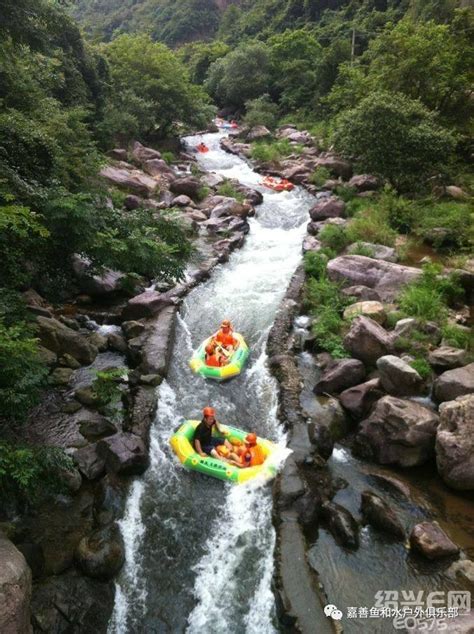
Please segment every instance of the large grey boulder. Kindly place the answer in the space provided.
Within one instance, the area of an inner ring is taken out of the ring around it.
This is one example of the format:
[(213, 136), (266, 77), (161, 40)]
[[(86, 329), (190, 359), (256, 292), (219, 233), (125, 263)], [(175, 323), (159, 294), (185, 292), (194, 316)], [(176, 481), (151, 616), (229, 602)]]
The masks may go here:
[(120, 188), (142, 197), (148, 197), (155, 192), (158, 186), (158, 181), (138, 170), (130, 170), (122, 168), (110, 166), (106, 166), (100, 170), (100, 175), (113, 185)]
[(456, 398), (455, 400), (442, 403), (439, 408), (440, 422), (436, 437), (436, 458), (438, 471), (443, 479), (450, 487), (460, 490), (474, 490), (474, 393)]
[(80, 472), (89, 480), (95, 480), (104, 474), (105, 470), (105, 460), (98, 454), (96, 442), (79, 449), (74, 452), (73, 458)]
[(347, 286), (363, 285), (376, 290), (380, 297), (384, 300), (393, 300), (405, 285), (417, 279), (422, 274), (419, 269), (381, 260), (358, 255), (342, 255), (330, 261), (327, 268), (329, 278), (333, 281), (342, 283)]
[(327, 525), (329, 530), (338, 543), (347, 548), (355, 551), (359, 546), (359, 526), (352, 514), (344, 507), (334, 502), (325, 502), (321, 508), (321, 514)]
[(428, 359), (431, 365), (438, 370), (449, 370), (464, 366), (469, 362), (469, 353), (465, 350), (448, 346), (442, 346), (429, 352)]
[(322, 221), (330, 218), (343, 217), (345, 210), (345, 205), (344, 201), (336, 197), (330, 197), (330, 198), (319, 201), (309, 211), (311, 219), (314, 221)]
[(178, 195), (184, 194), (192, 198), (195, 198), (202, 186), (199, 180), (192, 176), (186, 176), (175, 179), (170, 185), (170, 190), (174, 193)]
[(332, 394), (336, 394), (350, 387), (358, 384), (364, 380), (366, 373), (364, 365), (362, 362), (356, 359), (343, 359), (332, 363), (323, 371), (320, 378), (316, 384), (314, 390), (315, 394), (321, 394), (325, 393)]
[(122, 475), (138, 475), (143, 473), (147, 468), (149, 464), (149, 459), (148, 452), (144, 443), (139, 437), (129, 433), (120, 433), (97, 442), (97, 447), (99, 455), (104, 459), (106, 468), (109, 473), (114, 473)]
[(137, 163), (142, 164), (150, 160), (157, 159), (161, 159), (161, 153), (157, 150), (147, 147), (143, 146), (139, 141), (135, 141), (132, 145), (131, 151), (131, 155)]
[(342, 405), (354, 418), (359, 419), (366, 415), (377, 400), (385, 394), (381, 388), (379, 379), (375, 378), (368, 381), (345, 390), (339, 396), (339, 400)]
[(391, 351), (392, 345), (391, 335), (381, 326), (373, 320), (364, 316), (359, 316), (353, 320), (349, 331), (344, 338), (344, 347), (356, 358), (369, 365), (374, 365), (378, 358), (385, 355)]
[(152, 290), (148, 290), (129, 300), (123, 311), (122, 315), (125, 320), (137, 320), (143, 318), (150, 318), (156, 315), (166, 307), (174, 304), (177, 302), (171, 293), (162, 293)]
[(459, 554), (459, 548), (448, 536), (441, 528), (437, 522), (421, 522), (413, 527), (410, 537), (410, 543), (412, 548), (427, 558), (431, 560)]
[(164, 178), (168, 181), (171, 181), (177, 178), (176, 172), (163, 159), (156, 158), (144, 161), (143, 167), (144, 171), (150, 175), (154, 177), (160, 177)]
[(381, 184), (379, 179), (375, 176), (367, 174), (362, 174), (358, 175), (354, 175), (348, 182), (348, 186), (354, 188), (359, 192), (372, 191), (379, 189)]
[(31, 571), (26, 562), (24, 557), (14, 545), (0, 531), (0, 633), (5, 634), (30, 634), (32, 630), (30, 623), (30, 603), (32, 587), (32, 578)]
[(366, 249), (370, 252), (370, 257), (378, 260), (382, 260), (390, 262), (396, 262), (398, 258), (396, 251), (394, 248), (379, 244), (361, 241), (349, 245), (347, 248), (347, 253), (352, 254), (357, 251), (358, 248), (362, 247)]
[(376, 404), (370, 416), (361, 423), (354, 449), (359, 455), (382, 464), (392, 464), (404, 467), (416, 466), (424, 463), (434, 455), (434, 451), (436, 432), (439, 421), (438, 415), (433, 411), (415, 402), (390, 396), (383, 396)]
[(140, 369), (145, 375), (156, 374), (164, 377), (167, 373), (171, 357), (173, 340), (174, 336), (176, 319), (178, 308), (175, 306), (168, 306), (162, 310), (158, 316), (148, 325), (145, 336), (145, 340), (142, 349), (142, 358)]
[(410, 366), (407, 362), (396, 356), (392, 355), (387, 355), (377, 359), (377, 368), (379, 372), (382, 387), (390, 394), (397, 396), (409, 396), (418, 394), (422, 388), (423, 384), (423, 380), (416, 370)]
[(362, 315), (370, 318), (379, 324), (383, 325), (386, 320), (386, 313), (384, 305), (380, 302), (372, 300), (367, 301), (360, 301), (346, 307), (343, 314), (344, 319), (349, 320), (357, 316)]
[(315, 162), (315, 167), (324, 167), (330, 171), (335, 177), (340, 177), (344, 180), (350, 179), (352, 175), (352, 167), (351, 163), (339, 157), (335, 156), (326, 156), (317, 158)]
[(91, 266), (88, 260), (76, 254), (73, 258), (72, 267), (80, 288), (81, 292), (94, 297), (109, 296), (123, 291), (123, 283), (126, 278), (126, 274), (107, 268), (99, 274), (91, 273)]
[(433, 394), (436, 401), (441, 402), (454, 400), (459, 396), (474, 393), (474, 362), (466, 366), (444, 372), (435, 382), (433, 388)]
[(91, 534), (82, 538), (75, 552), (75, 558), (79, 567), (87, 576), (104, 580), (112, 579), (119, 571), (122, 567), (125, 561), (125, 552), (123, 539), (118, 524), (114, 523), (97, 530)]
[(37, 331), (38, 337), (43, 347), (61, 356), (68, 354), (82, 364), (88, 365), (92, 363), (98, 353), (98, 348), (89, 341), (87, 337), (68, 327), (59, 321), (53, 318), (40, 317), (37, 318)]
[(361, 497), (361, 510), (364, 520), (375, 528), (384, 532), (388, 533), (401, 540), (405, 540), (405, 530), (391, 506), (378, 495), (371, 491), (363, 491)]
[(270, 130), (262, 125), (252, 127), (246, 136), (246, 141), (250, 142), (269, 138), (272, 136)]

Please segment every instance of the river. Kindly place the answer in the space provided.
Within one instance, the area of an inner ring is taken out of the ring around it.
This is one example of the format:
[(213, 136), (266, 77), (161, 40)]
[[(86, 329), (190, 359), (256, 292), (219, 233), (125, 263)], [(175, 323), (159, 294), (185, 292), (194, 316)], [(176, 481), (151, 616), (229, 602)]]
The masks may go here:
[[(291, 276), (301, 259), (301, 247), (310, 208), (315, 199), (300, 188), (278, 194), (260, 186), (261, 177), (242, 159), (224, 152), (219, 145), (221, 133), (186, 138), (186, 143), (193, 147), (203, 140), (210, 148), (209, 153), (197, 155), (202, 167), (261, 190), (265, 199), (250, 222), (250, 232), (242, 249), (233, 253), (229, 261), (215, 269), (210, 280), (191, 292), (181, 308), (170, 370), (167, 379), (160, 385), (158, 412), (151, 430), (151, 465), (145, 475), (132, 483), (121, 527), (126, 544), (126, 564), (118, 580), (115, 607), (109, 630), (110, 634), (145, 632), (185, 632), (213, 634), (269, 634), (277, 630), (271, 585), (275, 536), (271, 521), (272, 503), (270, 487), (257, 485), (233, 486), (184, 470), (169, 447), (169, 437), (185, 418), (200, 418), (203, 406), (213, 405), (221, 422), (256, 431), (260, 435), (282, 443), (285, 439), (277, 419), (277, 387), (266, 366), (265, 345), (269, 330)], [(251, 356), (244, 375), (224, 384), (206, 381), (190, 372), (188, 361), (194, 348), (217, 327), (223, 318), (230, 318), (236, 329), (244, 335), (251, 349)]]

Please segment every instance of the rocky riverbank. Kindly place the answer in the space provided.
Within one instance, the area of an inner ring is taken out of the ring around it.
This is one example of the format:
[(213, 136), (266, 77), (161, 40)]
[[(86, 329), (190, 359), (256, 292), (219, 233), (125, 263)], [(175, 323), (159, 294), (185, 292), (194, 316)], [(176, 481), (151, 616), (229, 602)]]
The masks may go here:
[[(110, 164), (100, 172), (113, 189), (123, 191), (123, 203), (127, 210), (147, 206), (158, 215), (171, 211), (190, 235), (195, 251), (184, 279), (173, 287), (154, 280), (148, 288), (138, 285), (132, 293), (123, 289), (121, 272), (108, 270), (99, 275), (89, 272), (88, 264), (78, 257), (75, 263), (77, 295), (65, 306), (51, 306), (33, 289), (24, 293), (29, 312), (35, 317), (41, 353), (48, 366), (50, 388), (24, 428), (16, 433), (15, 441), (63, 448), (74, 460), (74, 469), (63, 472), (64, 493), (33, 507), (2, 509), (1, 527), (6, 536), (2, 547), (10, 577), (0, 580), (0, 595), (5, 606), (0, 615), (1, 632), (47, 632), (64, 630), (105, 632), (114, 605), (114, 579), (124, 562), (124, 544), (116, 521), (121, 518), (130, 477), (144, 472), (149, 464), (149, 431), (157, 405), (156, 387), (167, 374), (179, 305), (190, 290), (210, 276), (215, 266), (226, 261), (233, 250), (242, 246), (249, 228), (247, 218), (255, 213), (254, 206), (263, 201), (260, 193), (214, 174), (200, 172), (192, 155), (182, 153), (178, 162), (170, 167), (157, 151), (135, 142), (130, 149), (113, 149)], [(97, 391), (95, 372), (112, 372), (119, 395), (113, 413)], [(218, 194), (222, 184), (234, 196)]]

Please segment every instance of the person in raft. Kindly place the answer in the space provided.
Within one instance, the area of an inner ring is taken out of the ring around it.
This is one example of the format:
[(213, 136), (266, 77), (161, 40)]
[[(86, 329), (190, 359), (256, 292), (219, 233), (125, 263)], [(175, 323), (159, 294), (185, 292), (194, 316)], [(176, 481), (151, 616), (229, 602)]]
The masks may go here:
[(217, 447), (223, 445), (227, 448), (230, 452), (233, 448), (230, 442), (225, 439), (213, 437), (212, 433), (214, 426), (219, 433), (223, 434), (224, 430), (220, 426), (215, 417), (215, 410), (211, 407), (205, 407), (203, 410), (203, 418), (195, 430), (193, 441), (194, 447), (197, 453), (203, 457), (210, 455), (218, 459), (226, 459), (217, 452)]
[(230, 356), (237, 348), (240, 342), (233, 335), (233, 330), (231, 322), (226, 319), (222, 321), (220, 328), (216, 334), (214, 338), (218, 345), (222, 348), (228, 353), (226, 356)]
[(231, 451), (227, 446), (221, 444), (215, 448), (219, 456), (219, 457), (241, 468), (257, 466), (263, 464), (265, 460), (265, 456), (262, 449), (257, 443), (257, 437), (254, 432), (247, 434), (245, 441), (238, 446), (233, 446)]
[(226, 364), (228, 360), (222, 351), (220, 347), (214, 339), (212, 339), (205, 349), (205, 362), (207, 366), (216, 367), (220, 367)]

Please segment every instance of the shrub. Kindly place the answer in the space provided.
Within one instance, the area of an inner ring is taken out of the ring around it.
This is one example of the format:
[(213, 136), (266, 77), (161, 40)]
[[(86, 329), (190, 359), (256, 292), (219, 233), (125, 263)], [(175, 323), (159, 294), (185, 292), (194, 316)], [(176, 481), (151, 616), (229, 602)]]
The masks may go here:
[(432, 374), (432, 370), (430, 364), (423, 357), (419, 357), (411, 361), (409, 365), (419, 374), (422, 379), (428, 379)]
[(209, 195), (210, 191), (211, 191), (209, 187), (205, 186), (201, 186), (197, 192), (196, 198), (197, 196), (198, 201), (202, 201)]
[(331, 179), (331, 172), (326, 168), (322, 166), (318, 166), (309, 179), (312, 184), (318, 187), (322, 187), (327, 180)]
[(276, 162), (282, 158), (290, 156), (292, 154), (302, 154), (303, 146), (297, 144), (293, 144), (286, 139), (269, 142), (263, 142), (259, 141), (252, 144), (251, 153), (252, 159), (265, 162)]
[(371, 258), (374, 256), (374, 249), (371, 247), (364, 244), (360, 242), (355, 243), (355, 247), (351, 249), (351, 254), (355, 255), (359, 255)]
[[(462, 249), (468, 249), (472, 244), (474, 237), (474, 218), (472, 204), (448, 201), (444, 202), (438, 202), (428, 201), (420, 208), (416, 225), (415, 232), (422, 238), (429, 236), (430, 240), (436, 248), (447, 246)], [(443, 231), (437, 234), (432, 230), (442, 227)]]
[(387, 219), (387, 215), (384, 209), (376, 204), (358, 213), (349, 224), (346, 229), (346, 233), (349, 241), (352, 242), (364, 241), (391, 246), (395, 244), (397, 234), (389, 225)]
[(334, 224), (328, 224), (323, 227), (318, 236), (318, 237), (322, 244), (332, 249), (338, 253), (342, 251), (351, 241), (348, 237), (345, 228)]
[(443, 339), (447, 345), (468, 350), (474, 350), (474, 335), (462, 328), (453, 324), (448, 324), (443, 325), (442, 332)]
[(316, 279), (320, 279), (325, 273), (328, 260), (327, 256), (319, 251), (320, 252), (310, 252), (312, 251), (306, 253), (304, 258), (305, 270), (306, 274), (311, 277)]
[(127, 370), (124, 368), (116, 368), (96, 372), (96, 376), (92, 384), (93, 393), (97, 396), (99, 407), (104, 414), (113, 418), (117, 418), (121, 408), (120, 406), (122, 393), (121, 383), (127, 378)]
[(244, 202), (245, 198), (244, 194), (235, 188), (230, 181), (226, 181), (217, 187), (217, 192), (220, 196), (231, 197), (235, 199), (239, 202)]
[(247, 101), (245, 105), (246, 109), (246, 113), (244, 117), (244, 123), (251, 127), (259, 125), (263, 125), (272, 131), (276, 127), (278, 119), (278, 106), (273, 102), (267, 94), (252, 100)]
[(342, 184), (335, 187), (334, 193), (347, 203), (355, 199), (356, 195), (356, 191), (354, 188), (347, 185)]
[(176, 157), (174, 153), (170, 151), (165, 151), (161, 153), (162, 158), (166, 163), (170, 165), (176, 161)]
[(397, 195), (394, 189), (387, 186), (384, 189), (380, 198), (379, 204), (385, 211), (389, 225), (394, 229), (402, 233), (409, 233), (412, 229), (417, 219), (419, 212), (416, 204), (412, 201)]

